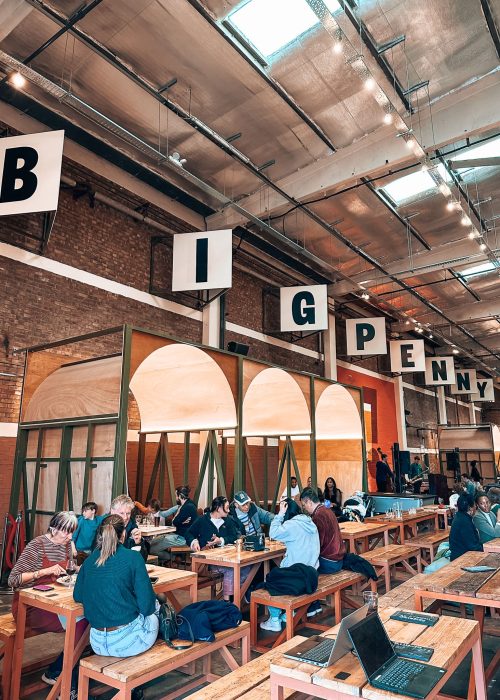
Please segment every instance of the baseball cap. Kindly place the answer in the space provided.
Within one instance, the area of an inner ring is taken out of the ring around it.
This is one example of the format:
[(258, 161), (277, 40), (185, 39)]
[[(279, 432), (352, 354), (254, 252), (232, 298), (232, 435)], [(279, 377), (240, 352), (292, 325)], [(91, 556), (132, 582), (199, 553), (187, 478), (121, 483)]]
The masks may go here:
[(251, 499), (245, 491), (240, 491), (234, 494), (234, 501), (240, 505), (243, 505), (251, 501)]

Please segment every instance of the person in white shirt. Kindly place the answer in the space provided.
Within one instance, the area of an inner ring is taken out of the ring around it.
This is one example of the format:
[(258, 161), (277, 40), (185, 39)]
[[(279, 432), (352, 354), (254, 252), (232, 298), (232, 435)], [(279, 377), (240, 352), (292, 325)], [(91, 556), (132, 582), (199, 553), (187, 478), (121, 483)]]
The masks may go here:
[[(298, 484), (297, 478), (294, 476), (292, 476), (290, 482), (290, 497), (294, 499), (298, 498), (300, 494), (300, 490)], [(282, 501), (288, 497), (287, 488), (285, 488), (281, 495), (280, 500)]]
[(459, 497), (464, 491), (463, 485), (461, 481), (456, 481), (453, 487), (453, 492), (449, 499), (449, 505), (453, 510), (457, 511), (457, 502)]

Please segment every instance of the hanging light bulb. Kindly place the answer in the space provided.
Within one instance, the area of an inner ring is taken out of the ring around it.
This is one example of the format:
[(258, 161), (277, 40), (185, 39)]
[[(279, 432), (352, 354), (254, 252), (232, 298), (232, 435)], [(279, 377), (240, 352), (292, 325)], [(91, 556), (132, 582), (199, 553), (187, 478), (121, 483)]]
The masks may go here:
[(446, 208), (449, 212), (450, 211), (454, 210), (455, 206), (455, 203), (451, 200), (447, 202)]
[(339, 39), (334, 43), (333, 48), (334, 53), (339, 54), (343, 51), (342, 41)]
[(393, 120), (393, 117), (391, 113), (386, 113), (384, 116), (384, 123), (389, 125), (392, 124)]
[(475, 231), (473, 230), (471, 230), (468, 235), (469, 239), (474, 239), (476, 236)]
[(11, 75), (10, 80), (11, 84), (18, 89), (19, 89), (23, 88), (26, 84), (26, 80), (22, 74), (18, 72), (16, 72)]
[(410, 137), (405, 141), (407, 149), (411, 149), (414, 147), (415, 141), (413, 138), (414, 137)]
[(482, 242), (479, 246), (480, 250), (482, 251), (486, 250), (486, 243)]
[(433, 334), (432, 333), (428, 335), (429, 339), (433, 339)]
[(453, 354), (457, 355), (459, 354), (459, 350), (457, 348), (453, 348), (452, 351)]
[(461, 217), (460, 222), (461, 224), (465, 226), (471, 225), (471, 221), (469, 217), (465, 214)]
[(376, 84), (374, 79), (371, 76), (367, 78), (364, 83), (364, 87), (368, 90), (372, 90), (375, 88)]

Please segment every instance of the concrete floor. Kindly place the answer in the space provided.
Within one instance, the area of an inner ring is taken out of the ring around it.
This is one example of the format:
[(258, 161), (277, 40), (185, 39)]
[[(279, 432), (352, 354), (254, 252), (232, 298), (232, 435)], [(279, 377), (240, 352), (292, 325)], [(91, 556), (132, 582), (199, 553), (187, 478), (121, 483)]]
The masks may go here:
[[(173, 672), (150, 684), (144, 690), (145, 700), (159, 700), (169, 691), (179, 688), (179, 699), (190, 696), (182, 694), (182, 687), (186, 680), (186, 676), (178, 672)], [(466, 697), (471, 664), (470, 655), (459, 667), (444, 689), (443, 693), (462, 698)], [(500, 617), (493, 619), (487, 618), (485, 625), (485, 634), (483, 640), (483, 650), (485, 665), (489, 663), (500, 644)], [(49, 646), (51, 651), (57, 652), (63, 639), (56, 638), (60, 635), (45, 635), (30, 640), (30, 654), (43, 657)], [(500, 700), (500, 667), (488, 685), (488, 700)], [(213, 671), (221, 676), (229, 671), (219, 654), (214, 654)], [(45, 686), (38, 691), (29, 694), (30, 700), (45, 700), (49, 689)], [(0, 596), (0, 615), (10, 609), (10, 596)], [(26, 682), (33, 683), (39, 679), (44, 670), (39, 670), (26, 677)], [(109, 700), (113, 697), (114, 691), (110, 691), (99, 695), (102, 700)], [(300, 634), (307, 636), (318, 632), (314, 630), (305, 628), (300, 630)], [(181, 592), (179, 598), (181, 603), (188, 603), (187, 593)], [(200, 592), (200, 600), (209, 596), (210, 591), (206, 589)], [(236, 659), (240, 661), (240, 650), (232, 650)], [(198, 662), (197, 671), (201, 671), (201, 662)], [(455, 615), (454, 610), (446, 614)], [(248, 612), (243, 616), (248, 620)], [(259, 655), (253, 652), (252, 658)], [(260, 633), (264, 635), (272, 633)], [(331, 621), (333, 626), (333, 617)]]

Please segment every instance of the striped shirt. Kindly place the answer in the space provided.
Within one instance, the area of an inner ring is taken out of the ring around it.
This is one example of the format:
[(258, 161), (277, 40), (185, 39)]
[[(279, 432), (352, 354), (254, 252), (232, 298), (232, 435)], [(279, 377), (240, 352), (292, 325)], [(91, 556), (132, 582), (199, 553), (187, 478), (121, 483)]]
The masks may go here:
[(239, 519), (242, 523), (245, 529), (246, 534), (249, 535), (256, 534), (256, 530), (253, 523), (250, 518), (248, 513), (241, 510), (237, 508), (237, 515)]
[(23, 573), (32, 573), (43, 568), (43, 558), (44, 552), (48, 560), (53, 563), (63, 562), (67, 560), (70, 552), (70, 544), (54, 544), (45, 534), (37, 537), (29, 542), (17, 561), (9, 576), (8, 585), (15, 589), (25, 588), (33, 585), (33, 579), (21, 584), (21, 577)]

